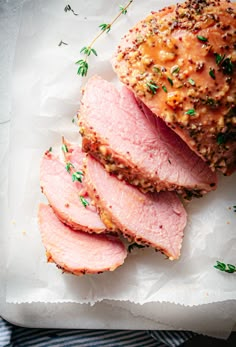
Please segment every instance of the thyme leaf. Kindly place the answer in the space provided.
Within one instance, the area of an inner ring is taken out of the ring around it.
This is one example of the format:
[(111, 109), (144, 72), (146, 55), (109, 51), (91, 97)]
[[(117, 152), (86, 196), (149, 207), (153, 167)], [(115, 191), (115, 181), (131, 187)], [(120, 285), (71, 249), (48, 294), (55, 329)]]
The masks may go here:
[(173, 66), (170, 70), (170, 71), (172, 75), (177, 74), (179, 73), (180, 69), (178, 65)]
[(191, 78), (189, 78), (188, 81), (192, 86), (195, 86), (195, 81)]
[(146, 85), (148, 87), (149, 91), (151, 91), (152, 94), (156, 94), (156, 93), (159, 88), (159, 87), (156, 83), (151, 80), (152, 81), (147, 82)]
[(169, 77), (167, 77), (167, 79), (171, 86), (173, 86), (173, 80)]
[(109, 24), (103, 23), (99, 25), (99, 27), (102, 31), (106, 31), (108, 33), (111, 29), (111, 25)]
[(80, 53), (84, 53), (85, 55), (90, 56), (91, 52), (92, 53), (96, 56), (97, 56), (97, 53), (95, 49), (88, 46), (86, 46), (82, 48), (80, 52)]
[(74, 64), (78, 64), (79, 66), (78, 71), (77, 69), (77, 74), (82, 76), (83, 77), (87, 75), (88, 69), (88, 64), (86, 60), (82, 60), (82, 59), (78, 61)]
[(233, 273), (236, 272), (236, 266), (235, 266), (231, 264), (226, 264), (222, 262), (218, 261), (216, 261), (216, 265), (214, 265), (214, 269), (215, 268), (221, 271), (229, 273)]
[(74, 172), (72, 175), (72, 180), (73, 182), (78, 181), (81, 183), (82, 183), (82, 181), (83, 173), (80, 171), (76, 171), (78, 172)]
[(67, 153), (68, 152), (68, 148), (67, 148), (66, 144), (63, 143), (61, 148), (64, 153)]
[(197, 35), (198, 40), (202, 41), (203, 42), (207, 42), (208, 40), (209, 39), (205, 37), (200, 35)]
[(229, 59), (231, 58), (226, 58), (221, 64), (222, 70), (224, 74), (232, 74), (233, 72), (233, 64), (231, 60)]
[(209, 73), (210, 77), (215, 80), (216, 76), (215, 78), (215, 69), (210, 68)]
[(226, 137), (224, 133), (219, 133), (217, 136), (217, 144), (221, 145), (225, 143), (226, 141)]
[(215, 57), (215, 60), (217, 65), (220, 65), (223, 60), (224, 60), (225, 56), (226, 55), (221, 56), (220, 54), (216, 53), (214, 53)]
[(168, 92), (167, 88), (165, 87), (167, 86), (162, 86), (163, 91), (166, 93)]
[(195, 109), (190, 109), (186, 111), (185, 114), (192, 116), (196, 114), (196, 113)]
[(90, 205), (89, 204), (89, 203), (84, 197), (80, 196), (79, 197), (82, 204), (85, 208)]
[(65, 167), (68, 173), (69, 171), (70, 173), (70, 169), (73, 168), (74, 168), (74, 166), (71, 162), (67, 162)]
[(127, 14), (127, 10), (124, 6), (120, 5), (119, 8), (122, 13), (122, 14), (126, 15)]

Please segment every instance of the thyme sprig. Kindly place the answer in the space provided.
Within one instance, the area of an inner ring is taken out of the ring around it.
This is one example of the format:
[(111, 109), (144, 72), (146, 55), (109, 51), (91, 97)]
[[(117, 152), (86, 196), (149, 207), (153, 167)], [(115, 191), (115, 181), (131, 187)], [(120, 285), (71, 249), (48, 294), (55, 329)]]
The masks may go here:
[(66, 12), (71, 11), (76, 17), (78, 14), (74, 12), (74, 11), (69, 4), (65, 6), (64, 11)]
[(120, 10), (119, 12), (110, 23), (103, 23), (99, 25), (100, 30), (99, 32), (91, 42), (88, 46), (83, 47), (80, 52), (84, 54), (86, 58), (78, 60), (75, 64), (79, 65), (77, 72), (77, 74), (83, 76), (81, 77), (85, 77), (87, 74), (89, 66), (88, 63), (88, 58), (91, 54), (92, 53), (96, 56), (97, 56), (97, 52), (93, 47), (98, 38), (106, 32), (107, 33), (110, 31), (112, 26), (123, 13), (124, 16), (127, 12), (128, 7), (130, 6), (133, 1), (134, 0), (130, 0), (125, 6), (120, 6)]
[(221, 271), (229, 273), (233, 273), (236, 272), (236, 266), (231, 264), (226, 264), (222, 262), (218, 261), (216, 261), (216, 265), (214, 265), (214, 269), (215, 268)]

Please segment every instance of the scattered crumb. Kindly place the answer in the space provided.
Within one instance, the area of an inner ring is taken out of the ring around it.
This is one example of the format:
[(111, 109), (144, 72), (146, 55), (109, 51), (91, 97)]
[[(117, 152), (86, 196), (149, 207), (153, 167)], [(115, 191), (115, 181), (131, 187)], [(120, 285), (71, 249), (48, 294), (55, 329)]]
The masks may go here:
[(22, 234), (25, 235), (26, 235), (26, 231), (24, 230), (22, 230)]
[(230, 224), (230, 222), (228, 220), (226, 224)]
[(233, 208), (229, 207), (227, 208), (230, 210)]
[(13, 220), (10, 222), (14, 225), (17, 223), (15, 222), (17, 221)]
[(69, 206), (69, 203), (66, 203), (65, 206), (67, 208), (69, 208), (70, 204)]
[(207, 291), (205, 295), (208, 296), (209, 296), (208, 292)]

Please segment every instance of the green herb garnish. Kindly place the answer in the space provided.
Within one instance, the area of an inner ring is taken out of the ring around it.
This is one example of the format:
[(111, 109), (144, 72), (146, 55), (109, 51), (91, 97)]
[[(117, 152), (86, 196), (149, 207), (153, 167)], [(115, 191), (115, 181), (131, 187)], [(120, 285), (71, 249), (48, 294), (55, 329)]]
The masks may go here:
[(196, 114), (196, 113), (195, 109), (189, 109), (189, 110), (184, 113), (191, 116), (192, 116)]
[(77, 74), (82, 76), (83, 77), (87, 75), (88, 68), (88, 64), (86, 60), (82, 60), (82, 59), (78, 61), (74, 64), (78, 64), (79, 66), (77, 73)]
[(64, 153), (68, 152), (68, 148), (67, 148), (66, 144), (63, 143), (61, 148)]
[(170, 70), (171, 74), (178, 74), (180, 70), (179, 66), (175, 65), (177, 66), (173, 66)]
[(215, 70), (211, 68), (210, 67), (209, 74), (212, 79), (213, 79), (217, 78), (215, 76)]
[(236, 212), (236, 205), (233, 206), (234, 212)]
[(220, 54), (216, 53), (214, 53), (215, 57), (215, 60), (217, 65), (220, 65), (223, 60), (224, 60), (225, 56), (226, 55), (221, 56)]
[(197, 35), (198, 40), (202, 41), (203, 42), (207, 42), (208, 40), (209, 39), (205, 37), (200, 35)]
[(76, 17), (78, 14), (74, 12), (74, 11), (69, 4), (65, 6), (64, 11), (66, 12), (71, 11)]
[(89, 203), (84, 197), (80, 196), (79, 197), (82, 204), (85, 208), (90, 205), (89, 204)]
[(166, 94), (168, 92), (167, 88), (164, 86), (162, 86), (162, 88)]
[(83, 173), (80, 171), (76, 171), (78, 172), (74, 172), (72, 175), (72, 180), (73, 182), (78, 181), (81, 183), (82, 183), (82, 181)]
[(120, 5), (119, 8), (122, 13), (122, 14), (126, 15), (127, 14), (127, 10), (124, 6)]
[(218, 261), (215, 262), (218, 264), (214, 265), (214, 269), (215, 268), (221, 271), (229, 273), (233, 273), (236, 272), (236, 266), (235, 266), (231, 264), (226, 264), (222, 262)]
[[(113, 20), (109, 23), (103, 23), (99, 25), (100, 30), (99, 32), (91, 42), (90, 44), (85, 47), (81, 48), (81, 53), (85, 54), (85, 59), (81, 59), (76, 62), (79, 66), (78, 71), (77, 69), (77, 74), (82, 76), (83, 77), (87, 75), (88, 69), (89, 67), (88, 62), (88, 58), (91, 53), (92, 53), (96, 56), (97, 56), (97, 52), (93, 47), (98, 38), (105, 32), (108, 33), (111, 29), (112, 26), (122, 14), (126, 14), (127, 13), (127, 9), (131, 4), (134, 0), (130, 0), (125, 6), (120, 6), (120, 11)], [(69, 10), (68, 7), (67, 10)]]
[(109, 24), (103, 23), (99, 25), (99, 27), (102, 31), (106, 31), (108, 33), (111, 29), (111, 25)]
[(225, 143), (226, 141), (226, 137), (224, 133), (219, 133), (217, 136), (217, 144), (221, 145)]
[(68, 173), (69, 171), (70, 173), (70, 169), (73, 168), (74, 168), (74, 166), (71, 162), (67, 162), (65, 167)]
[(157, 73), (161, 73), (161, 72), (160, 68), (159, 68), (155, 66), (153, 67), (153, 71)]
[(144, 247), (146, 246), (135, 243), (133, 243), (128, 246), (128, 250), (129, 254), (134, 248), (146, 248)]
[(173, 86), (173, 80), (169, 77), (167, 77), (167, 79), (171, 86)]
[(81, 53), (83, 53), (88, 56), (92, 53), (96, 56), (97, 56), (97, 54), (96, 50), (90, 47), (89, 47), (86, 46), (82, 48), (80, 52)]
[(206, 102), (206, 104), (212, 107), (214, 107), (218, 105), (218, 103), (215, 99), (211, 98), (207, 98), (205, 102)]
[(151, 81), (149, 82), (146, 83), (146, 84), (148, 88), (151, 92), (152, 94), (156, 94), (156, 93), (159, 88), (159, 87), (155, 82)]
[(50, 147), (48, 151), (48, 152), (52, 152), (52, 147)]
[(221, 64), (221, 67), (224, 74), (232, 74), (233, 72), (233, 64), (231, 60), (229, 59), (231, 58), (226, 58), (226, 60), (225, 58)]
[(188, 81), (192, 86), (195, 86), (195, 81), (191, 78), (189, 78)]

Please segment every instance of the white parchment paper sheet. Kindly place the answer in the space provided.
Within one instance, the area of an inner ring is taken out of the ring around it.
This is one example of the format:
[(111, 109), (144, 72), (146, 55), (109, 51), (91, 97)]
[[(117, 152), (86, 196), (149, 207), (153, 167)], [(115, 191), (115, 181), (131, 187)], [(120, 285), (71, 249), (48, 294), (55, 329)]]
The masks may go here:
[[(81, 85), (86, 82), (77, 76), (75, 63), (80, 57), (79, 49), (89, 43), (96, 33), (99, 24), (108, 22), (117, 12), (120, 2), (107, 0), (71, 1), (70, 5), (79, 16), (74, 16), (72, 12), (63, 12), (67, 2), (54, 0), (43, 1), (29, 0), (24, 3), (14, 66), (14, 86), (13, 115), (11, 133), (9, 178), (9, 205), (11, 220), (8, 230), (10, 239), (8, 251), (7, 303), (38, 302), (63, 303), (95, 303), (105, 299), (126, 305), (125, 301), (140, 305), (152, 304), (155, 311), (155, 303), (165, 302), (193, 306), (232, 300), (236, 300), (236, 276), (219, 272), (212, 267), (217, 260), (236, 263), (236, 214), (231, 206), (236, 205), (236, 194), (235, 175), (226, 178), (221, 176), (218, 190), (199, 200), (192, 201), (187, 207), (189, 216), (180, 260), (173, 262), (167, 260), (161, 255), (149, 249), (136, 250), (131, 253), (123, 266), (114, 272), (82, 277), (63, 274), (52, 264), (47, 264), (37, 225), (37, 209), (39, 201), (44, 201), (39, 185), (39, 163), (42, 153), (51, 146), (58, 145), (63, 135), (72, 140), (79, 140), (78, 130), (71, 121), (79, 107)], [(147, 1), (135, 0), (126, 16), (121, 17), (109, 34), (104, 35), (95, 46), (99, 57), (91, 57), (89, 75), (97, 74), (118, 84), (116, 77), (112, 70), (109, 60), (122, 35), (134, 24), (150, 12), (166, 5), (166, 1)], [(223, 315), (222, 330), (229, 332), (235, 320), (235, 311), (229, 311)], [(146, 317), (152, 316), (150, 308), (144, 312)], [(58, 47), (61, 40), (69, 44)], [(167, 1), (171, 4), (176, 1)]]

